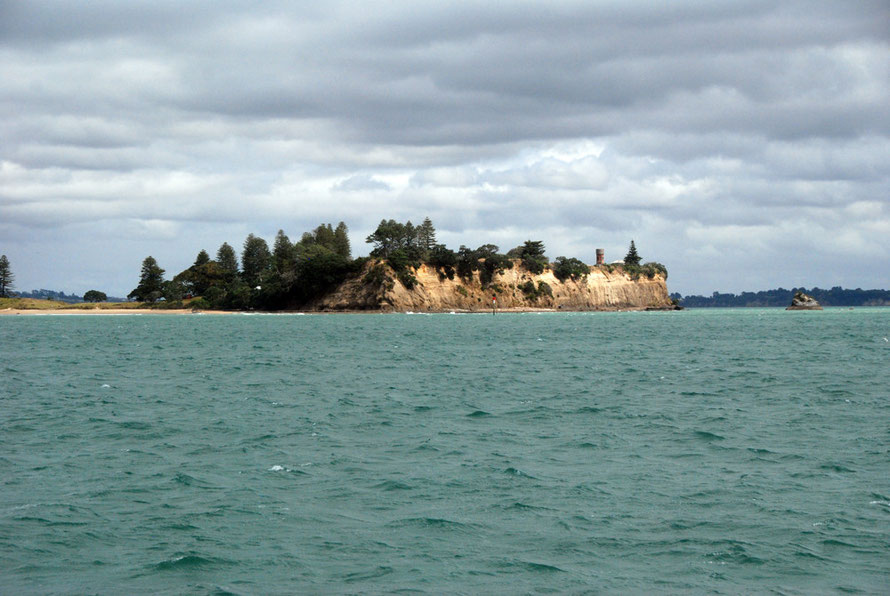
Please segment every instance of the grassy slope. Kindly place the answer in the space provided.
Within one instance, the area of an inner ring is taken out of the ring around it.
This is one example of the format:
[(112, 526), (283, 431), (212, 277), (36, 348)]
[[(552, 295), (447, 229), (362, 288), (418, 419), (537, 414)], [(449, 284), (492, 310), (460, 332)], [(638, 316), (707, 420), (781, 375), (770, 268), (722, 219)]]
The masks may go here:
[(33, 310), (78, 310), (107, 309), (131, 309), (150, 308), (150, 305), (137, 302), (126, 302), (114, 303), (110, 302), (96, 303), (79, 303), (71, 304), (57, 301), (26, 298), (0, 298), (0, 309)]

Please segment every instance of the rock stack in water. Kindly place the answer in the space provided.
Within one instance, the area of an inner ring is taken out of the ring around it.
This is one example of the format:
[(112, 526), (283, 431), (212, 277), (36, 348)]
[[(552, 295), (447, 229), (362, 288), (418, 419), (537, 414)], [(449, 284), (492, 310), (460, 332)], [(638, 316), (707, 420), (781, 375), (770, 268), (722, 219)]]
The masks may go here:
[(798, 290), (793, 296), (792, 303), (786, 310), (823, 310), (822, 306), (812, 297)]

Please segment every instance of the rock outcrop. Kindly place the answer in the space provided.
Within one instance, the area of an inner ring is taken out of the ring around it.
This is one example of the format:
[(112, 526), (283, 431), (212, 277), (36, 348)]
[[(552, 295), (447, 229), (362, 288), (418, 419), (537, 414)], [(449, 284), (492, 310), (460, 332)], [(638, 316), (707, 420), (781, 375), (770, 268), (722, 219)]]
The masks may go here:
[(799, 291), (794, 294), (791, 305), (786, 308), (786, 310), (823, 310), (823, 308), (813, 297)]
[(492, 309), (494, 297), (497, 309), (630, 310), (657, 309), (669, 310), (674, 308), (668, 293), (664, 276), (656, 273), (651, 279), (645, 274), (634, 277), (619, 266), (591, 266), (588, 274), (578, 279), (561, 281), (548, 269), (540, 274), (529, 273), (515, 260), (513, 268), (495, 274), (490, 285), (480, 283), (479, 272), (474, 272), (473, 277), (465, 280), (455, 275), (452, 280), (427, 265), (408, 270), (416, 281), (407, 278), (407, 286), (391, 268), (379, 261), (369, 261), (361, 273), (347, 280), (333, 291), (306, 306), (307, 310), (330, 311), (361, 310), (403, 311), (487, 311)]

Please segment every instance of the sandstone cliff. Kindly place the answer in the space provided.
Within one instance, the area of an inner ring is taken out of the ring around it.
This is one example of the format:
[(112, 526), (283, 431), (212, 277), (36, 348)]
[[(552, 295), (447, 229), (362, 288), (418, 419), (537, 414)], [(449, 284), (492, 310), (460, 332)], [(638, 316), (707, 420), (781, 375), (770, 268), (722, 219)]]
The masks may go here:
[(517, 260), (512, 268), (494, 275), (492, 283), (485, 287), (480, 283), (478, 271), (468, 280), (442, 278), (437, 270), (425, 265), (411, 271), (416, 279), (412, 289), (406, 288), (392, 269), (382, 263), (370, 261), (359, 275), (347, 280), (332, 292), (308, 305), (309, 310), (364, 310), (409, 311), (491, 310), (492, 297), (496, 297), (498, 309), (555, 309), (578, 310), (667, 309), (672, 307), (663, 275), (656, 275), (651, 279), (642, 274), (636, 281), (620, 267), (591, 267), (588, 276), (577, 280), (559, 281), (549, 269), (537, 275), (522, 269)]

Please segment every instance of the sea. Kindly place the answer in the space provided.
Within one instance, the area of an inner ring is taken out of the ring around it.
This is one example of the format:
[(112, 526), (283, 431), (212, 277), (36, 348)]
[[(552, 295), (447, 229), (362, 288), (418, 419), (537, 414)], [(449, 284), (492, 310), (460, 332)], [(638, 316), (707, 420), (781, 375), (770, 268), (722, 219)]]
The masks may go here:
[(647, 312), (449, 314), (2, 316), (0, 323), (0, 594), (890, 594), (890, 312), (888, 308), (837, 309), (812, 312), (754, 309)]

